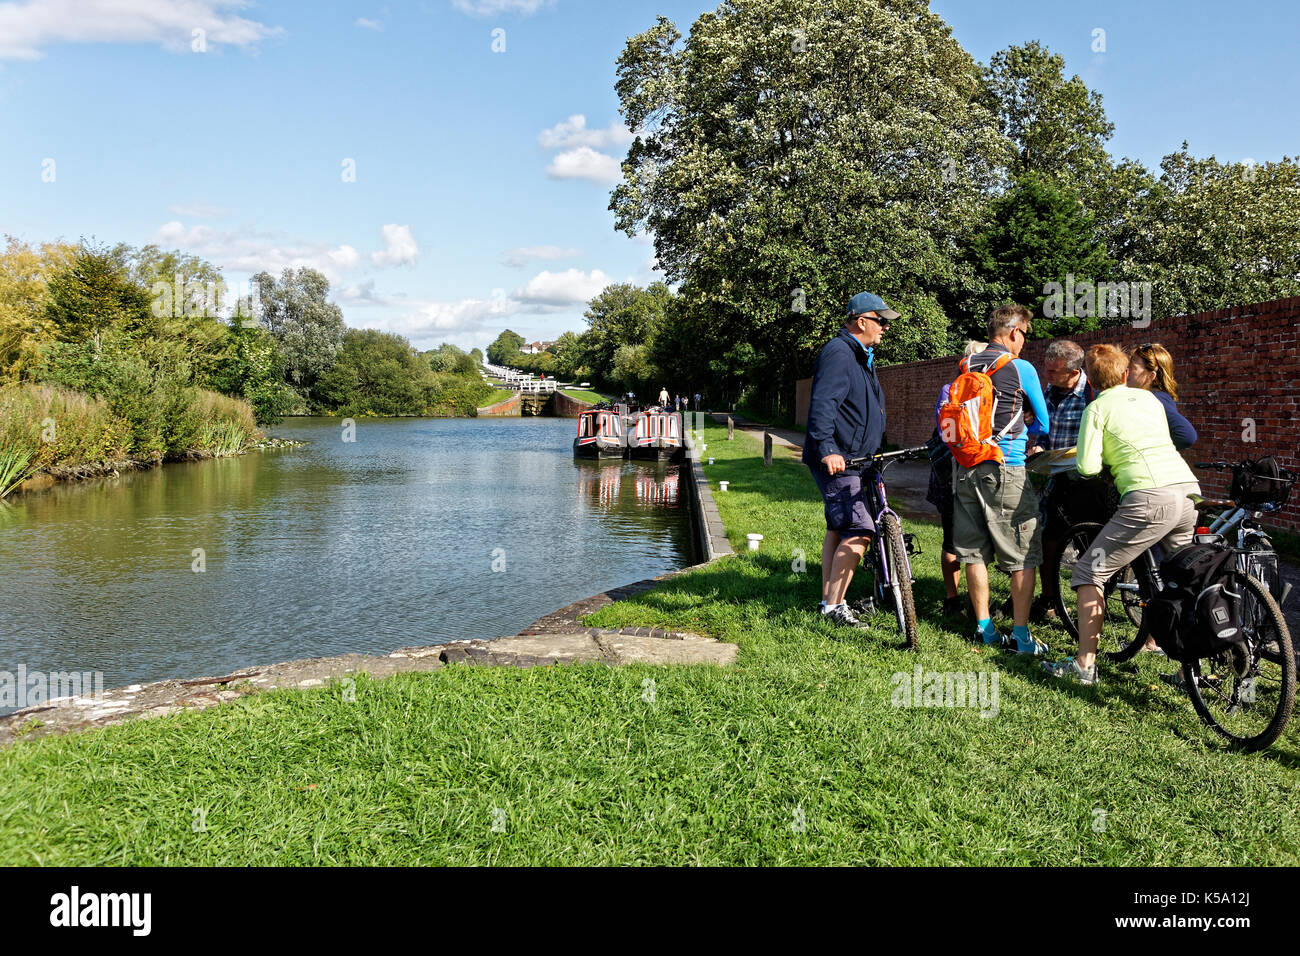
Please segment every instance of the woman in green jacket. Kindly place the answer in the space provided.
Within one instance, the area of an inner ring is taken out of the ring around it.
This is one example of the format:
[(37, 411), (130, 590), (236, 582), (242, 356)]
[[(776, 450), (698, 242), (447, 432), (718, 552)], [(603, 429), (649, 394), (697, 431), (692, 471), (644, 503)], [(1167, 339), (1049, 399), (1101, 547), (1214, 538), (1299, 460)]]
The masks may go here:
[(1093, 477), (1108, 466), (1121, 495), (1120, 506), (1076, 565), (1070, 584), (1077, 592), (1079, 643), (1077, 657), (1043, 667), (1051, 674), (1086, 684), (1096, 683), (1095, 657), (1104, 613), (1103, 586), (1110, 577), (1157, 543), (1169, 554), (1192, 541), (1197, 513), (1187, 495), (1201, 492), (1194, 475), (1173, 445), (1163, 404), (1149, 391), (1125, 385), (1130, 360), (1114, 345), (1097, 345), (1089, 350), (1085, 360), (1088, 379), (1100, 393), (1083, 413), (1077, 444), (1076, 469), (1082, 477)]

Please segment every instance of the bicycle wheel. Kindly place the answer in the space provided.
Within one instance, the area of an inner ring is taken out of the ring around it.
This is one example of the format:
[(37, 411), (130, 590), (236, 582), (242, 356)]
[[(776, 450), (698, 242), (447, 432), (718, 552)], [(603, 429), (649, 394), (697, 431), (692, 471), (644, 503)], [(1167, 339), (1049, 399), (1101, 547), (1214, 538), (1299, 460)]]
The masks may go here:
[[(1105, 600), (1103, 621), (1099, 638), (1098, 653), (1110, 661), (1123, 662), (1133, 657), (1145, 643), (1145, 634), (1140, 634), (1142, 588), (1136, 567), (1129, 564), (1112, 576), (1103, 589)], [(1092, 558), (1092, 545), (1103, 525), (1089, 522), (1074, 525), (1068, 530), (1066, 541), (1058, 556), (1043, 568), (1043, 575), (1053, 575), (1059, 583), (1054, 603), (1061, 623), (1074, 640), (1078, 641), (1077, 614), (1077, 595), (1070, 582), (1077, 563)]]
[(885, 514), (881, 520), (880, 538), (891, 572), (891, 590), (894, 600), (894, 608), (900, 632), (904, 638), (904, 647), (910, 650), (919, 647), (919, 634), (904, 539), (898, 519), (893, 514)]
[[(1245, 641), (1213, 657), (1185, 664), (1182, 675), (1194, 709), (1205, 724), (1243, 751), (1256, 751), (1271, 745), (1283, 731), (1294, 707), (1295, 681), (1295, 660), (1290, 636), (1283, 614), (1265, 586), (1252, 577), (1238, 575), (1238, 582), (1243, 589), (1242, 620)], [(1278, 648), (1277, 654), (1266, 655), (1262, 651), (1265, 644)]]

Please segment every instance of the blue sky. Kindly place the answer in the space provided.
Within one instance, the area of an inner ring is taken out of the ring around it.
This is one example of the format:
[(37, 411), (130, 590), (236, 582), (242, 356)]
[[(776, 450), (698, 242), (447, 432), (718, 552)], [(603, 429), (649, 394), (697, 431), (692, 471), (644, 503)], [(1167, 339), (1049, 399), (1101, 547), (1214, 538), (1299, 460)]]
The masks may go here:
[[(584, 301), (608, 281), (652, 281), (653, 247), (615, 232), (607, 195), (629, 138), (618, 119), (613, 67), (626, 38), (668, 15), (685, 34), (695, 16), (715, 4), (674, 0), (431, 0), (423, 2), (240, 2), (232, 0), (23, 0), (0, 3), (0, 231), (30, 241), (85, 238), (178, 247), (212, 260), (237, 284), (255, 270), (310, 265), (327, 273), (349, 325), (399, 331), (424, 349), (442, 341), (484, 346), (508, 325), (530, 340), (581, 330)], [(1181, 2), (932, 0), (961, 43), (980, 61), (1009, 44), (1038, 39), (1067, 58), (1067, 67), (1100, 93), (1116, 131), (1110, 150), (1154, 166), (1186, 138), (1195, 154), (1261, 162), (1299, 153), (1300, 85), (1293, 60), (1300, 6), (1287, 2)], [(1105, 30), (1105, 52), (1093, 52), (1096, 29)], [(493, 52), (494, 30), (504, 30), (504, 52)], [(347, 160), (355, 162), (355, 181), (344, 181)]]

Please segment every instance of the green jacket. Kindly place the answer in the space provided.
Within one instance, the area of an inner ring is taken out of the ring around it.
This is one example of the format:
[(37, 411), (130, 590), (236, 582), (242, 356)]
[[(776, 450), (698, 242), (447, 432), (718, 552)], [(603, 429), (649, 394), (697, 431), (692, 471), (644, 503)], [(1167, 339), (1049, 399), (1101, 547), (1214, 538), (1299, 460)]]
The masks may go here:
[(1076, 468), (1081, 476), (1090, 477), (1098, 474), (1104, 465), (1109, 467), (1121, 496), (1132, 490), (1159, 488), (1198, 480), (1173, 445), (1165, 412), (1159, 400), (1149, 391), (1120, 384), (1102, 391), (1084, 411), (1080, 426), (1077, 445)]

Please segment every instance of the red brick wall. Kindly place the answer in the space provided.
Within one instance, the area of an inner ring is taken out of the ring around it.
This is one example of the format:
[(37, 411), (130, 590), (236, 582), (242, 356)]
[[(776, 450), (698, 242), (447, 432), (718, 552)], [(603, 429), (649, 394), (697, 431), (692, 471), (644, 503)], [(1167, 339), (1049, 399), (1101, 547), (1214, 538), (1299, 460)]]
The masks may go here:
[(592, 403), (585, 402), (567, 395), (557, 390), (552, 399), (552, 414), (556, 417), (564, 417), (577, 418), (582, 411), (593, 407)]
[(521, 401), (519, 394), (510, 397), (490, 406), (477, 409), (477, 417), (516, 417), (520, 415)]
[[(1145, 329), (1122, 326), (1072, 337), (1083, 348), (1108, 341), (1123, 346), (1160, 342), (1172, 353), (1179, 390), (1179, 409), (1199, 432), (1197, 444), (1183, 453), (1186, 460), (1237, 460), (1273, 455), (1288, 469), (1300, 472), (1300, 297), (1152, 321)], [(934, 405), (941, 387), (956, 376), (958, 356), (885, 367), (878, 373), (886, 396), (888, 441), (903, 446), (922, 444), (932, 435)], [(1295, 490), (1282, 513), (1271, 518), (1269, 525), (1300, 533), (1300, 489)], [(1231, 473), (1197, 471), (1204, 493), (1213, 497), (1226, 493)], [(1047, 340), (1029, 342), (1021, 355), (1041, 372)], [(1255, 420), (1255, 442), (1243, 441), (1246, 417)]]

